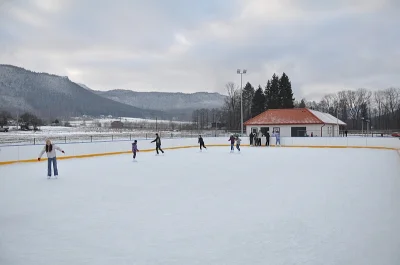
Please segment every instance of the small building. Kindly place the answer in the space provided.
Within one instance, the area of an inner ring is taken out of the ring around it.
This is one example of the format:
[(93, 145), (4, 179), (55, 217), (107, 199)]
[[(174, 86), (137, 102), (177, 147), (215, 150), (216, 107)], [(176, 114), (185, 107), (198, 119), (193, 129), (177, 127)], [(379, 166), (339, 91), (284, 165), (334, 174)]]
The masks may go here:
[(252, 132), (257, 132), (261, 130), (264, 135), (265, 135), (267, 131), (271, 134), (274, 132), (280, 132), (281, 137), (305, 137), (309, 136), (320, 137), (334, 137), (339, 136), (340, 127), (345, 127), (346, 123), (329, 114), (305, 108), (297, 108), (293, 109), (274, 109), (268, 110), (252, 118), (244, 123), (246, 127), (246, 135), (248, 135)]
[(111, 124), (111, 128), (116, 129), (122, 129), (124, 125), (121, 121), (113, 121)]

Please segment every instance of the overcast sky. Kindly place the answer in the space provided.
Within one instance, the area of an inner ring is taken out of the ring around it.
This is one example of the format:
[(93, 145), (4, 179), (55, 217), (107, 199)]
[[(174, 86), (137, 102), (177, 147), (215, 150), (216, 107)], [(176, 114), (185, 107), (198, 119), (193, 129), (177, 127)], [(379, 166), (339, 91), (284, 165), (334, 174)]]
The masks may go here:
[(284, 71), (290, 77), (296, 98), (318, 99), (324, 94), (341, 90), (362, 87), (376, 89), (400, 85), (400, 0), (264, 0), (205, 0), (201, 1), (177, 0), (108, 0), (0, 0), (0, 63), (16, 65), (38, 72), (47, 72), (70, 77), (73, 81), (83, 83), (95, 90), (126, 89), (141, 91), (155, 91), (194, 92), (198, 91), (225, 92), (224, 85), (231, 80), (240, 86), (240, 76), (236, 74), (237, 67), (249, 70), (243, 81), (264, 86), (274, 72), (280, 74)]

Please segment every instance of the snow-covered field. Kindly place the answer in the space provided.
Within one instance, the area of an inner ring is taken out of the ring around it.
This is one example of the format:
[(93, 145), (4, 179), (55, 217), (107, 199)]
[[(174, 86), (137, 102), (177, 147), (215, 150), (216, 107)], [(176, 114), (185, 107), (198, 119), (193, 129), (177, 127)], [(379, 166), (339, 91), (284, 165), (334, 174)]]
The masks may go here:
[[(42, 144), (46, 138), (51, 138), (56, 143), (84, 142), (99, 141), (126, 140), (130, 140), (132, 137), (142, 139), (151, 138), (154, 136), (155, 130), (123, 129), (118, 129), (100, 128), (89, 126), (70, 127), (58, 126), (41, 126), (39, 131), (22, 131), (16, 130), (16, 127), (10, 127), (10, 131), (6, 133), (0, 133), (0, 145), (17, 144)], [(199, 132), (194, 130), (172, 131), (156, 130), (165, 138), (175, 138), (179, 137), (181, 138), (197, 136)], [(204, 135), (214, 136), (216, 132), (211, 130), (200, 132)], [(225, 136), (229, 134), (218, 131), (218, 135)]]
[(77, 265), (127, 264), (146, 265), (170, 264), (245, 265), (268, 264), (281, 265), (285, 264), (330, 265), (342, 264), (361, 265), (400, 265), (400, 160), (395, 151), (357, 149), (243, 148), (241, 154), (230, 154), (228, 148), (215, 147), (201, 153), (197, 149), (167, 150), (165, 156), (156, 156), (152, 153), (138, 153), (138, 162), (132, 162), (130, 155), (123, 155), (89, 159), (59, 160), (60, 179), (46, 180), (46, 163), (17, 164), (0, 167), (0, 264), (24, 265), (28, 264)]
[(147, 119), (137, 118), (123, 117), (120, 117), (116, 118), (110, 118), (88, 119), (85, 120), (81, 119), (77, 119), (69, 121), (69, 123), (73, 126), (79, 126), (84, 124), (87, 125), (97, 124), (99, 123), (103, 126), (109, 125), (114, 121), (120, 121), (124, 123), (128, 123), (147, 124), (145, 123), (151, 124), (160, 123), (158, 124), (163, 124), (172, 122), (176, 124), (191, 124), (191, 122), (185, 121), (177, 121), (163, 120)]

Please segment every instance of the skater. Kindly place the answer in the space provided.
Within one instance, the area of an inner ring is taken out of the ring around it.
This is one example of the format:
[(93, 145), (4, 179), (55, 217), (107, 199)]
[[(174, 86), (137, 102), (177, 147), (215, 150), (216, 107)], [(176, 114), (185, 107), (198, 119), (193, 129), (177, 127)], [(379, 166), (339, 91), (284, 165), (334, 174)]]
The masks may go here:
[(251, 132), (249, 136), (250, 140), (250, 146), (254, 145), (253, 144), (253, 140), (254, 136), (252, 132)]
[(57, 165), (56, 152), (55, 150), (57, 150), (65, 154), (65, 153), (62, 149), (55, 145), (54, 146), (48, 138), (46, 141), (46, 144), (43, 149), (40, 153), (38, 159), (38, 161), (40, 161), (42, 156), (46, 152), (48, 159), (48, 178), (51, 178), (52, 172), (51, 168), (51, 164), (53, 164), (54, 176), (57, 177), (58, 175), (58, 169)]
[(136, 153), (140, 151), (138, 150), (137, 145), (137, 140), (135, 140), (133, 144), (132, 142), (132, 149), (133, 157), (134, 161), (136, 157)]
[(239, 152), (240, 152), (240, 146), (241, 140), (238, 135), (236, 138), (236, 147)]
[(199, 135), (199, 137), (198, 142), (200, 146), (200, 149), (201, 151), (203, 146), (206, 150), (207, 149), (204, 144), (204, 141), (201, 135)]
[(266, 146), (270, 146), (270, 135), (268, 130), (266, 133)]
[(277, 131), (275, 131), (274, 135), (276, 138), (276, 146), (278, 146), (278, 143), (280, 147), (280, 133)]
[(234, 152), (234, 148), (235, 138), (233, 135), (231, 135), (228, 141), (232, 142), (231, 143), (231, 152)]
[(156, 137), (151, 143), (155, 142), (156, 144), (156, 150), (158, 156), (159, 153), (159, 149), (163, 154), (164, 152), (161, 148), (161, 140), (158, 134), (159, 133), (156, 133)]
[(253, 135), (254, 135), (254, 139), (253, 140), (254, 146), (258, 146), (258, 143), (257, 132), (254, 132)]

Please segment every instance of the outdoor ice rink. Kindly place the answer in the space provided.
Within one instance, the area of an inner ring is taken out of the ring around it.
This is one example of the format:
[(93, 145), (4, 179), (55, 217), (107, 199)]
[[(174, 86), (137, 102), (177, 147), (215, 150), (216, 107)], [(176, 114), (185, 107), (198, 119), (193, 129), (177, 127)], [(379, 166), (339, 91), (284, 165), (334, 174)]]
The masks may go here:
[(285, 264), (330, 265), (400, 265), (400, 158), (395, 151), (362, 149), (276, 148), (255, 148), (243, 147), (241, 154), (229, 152), (229, 147), (213, 147), (201, 153), (196, 149), (167, 150), (165, 156), (157, 156), (153, 153), (138, 153), (138, 162), (133, 162), (130, 154), (94, 158), (58, 160), (60, 178), (48, 180), (46, 176), (47, 162), (25, 163), (0, 166), (0, 265), (6, 265), (123, 265), (196, 265), (200, 264), (215, 265), (281, 265)]

